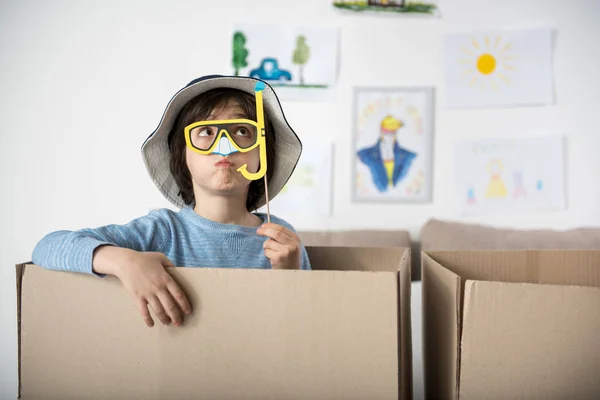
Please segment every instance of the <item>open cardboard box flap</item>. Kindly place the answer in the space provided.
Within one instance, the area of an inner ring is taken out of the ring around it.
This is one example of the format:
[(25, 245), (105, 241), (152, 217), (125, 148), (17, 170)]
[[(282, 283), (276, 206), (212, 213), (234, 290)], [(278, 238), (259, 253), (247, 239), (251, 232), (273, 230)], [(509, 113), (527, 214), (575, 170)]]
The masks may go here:
[(581, 399), (600, 398), (600, 344), (600, 251), (586, 250), (525, 250), (519, 251), (463, 251), (423, 252), (424, 360), (426, 392), (427, 398), (454, 399), (509, 398), (572, 398)]
[(155, 318), (156, 326), (148, 329), (140, 317), (138, 309), (117, 279), (111, 276), (103, 278), (73, 273), (50, 271), (28, 264), (17, 265), (20, 399), (70, 398), (171, 399), (185, 398), (274, 399), (343, 398), (348, 399), (381, 398), (411, 398), (410, 277), (410, 249), (390, 249), (314, 247), (307, 249), (315, 271), (246, 270), (195, 268), (170, 268), (169, 272), (180, 284), (194, 306), (193, 315), (187, 317), (182, 327), (164, 326)]

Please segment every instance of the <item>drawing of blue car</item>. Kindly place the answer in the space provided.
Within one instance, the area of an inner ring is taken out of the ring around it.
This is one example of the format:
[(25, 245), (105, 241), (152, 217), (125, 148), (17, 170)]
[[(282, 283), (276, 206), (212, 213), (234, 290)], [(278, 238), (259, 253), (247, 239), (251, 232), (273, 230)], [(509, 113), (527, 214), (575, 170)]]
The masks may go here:
[(273, 80), (278, 81), (285, 80), (290, 81), (292, 78), (290, 72), (279, 68), (277, 59), (272, 58), (264, 58), (261, 63), (260, 67), (250, 71), (250, 77), (265, 80)]

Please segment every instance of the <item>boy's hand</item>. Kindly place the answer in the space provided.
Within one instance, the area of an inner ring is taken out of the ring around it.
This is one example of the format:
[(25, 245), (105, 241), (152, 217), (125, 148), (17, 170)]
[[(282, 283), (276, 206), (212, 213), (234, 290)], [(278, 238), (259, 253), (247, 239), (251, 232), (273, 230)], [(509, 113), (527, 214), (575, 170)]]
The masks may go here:
[(266, 223), (257, 230), (257, 234), (268, 237), (263, 246), (265, 255), (270, 261), (273, 269), (300, 269), (301, 259), (301, 240), (293, 231), (283, 226), (272, 223)]
[[(172, 263), (164, 254), (156, 252), (139, 252), (128, 249), (110, 246), (98, 248), (94, 256), (94, 270), (99, 273), (110, 273), (118, 277), (126, 289), (133, 297), (148, 328), (154, 326), (154, 322), (149, 312), (148, 305), (153, 309), (155, 314), (163, 324), (167, 325), (172, 321), (176, 327), (182, 324), (184, 314), (190, 314), (192, 310), (190, 303), (180, 287), (166, 271), (164, 267), (175, 267)], [(96, 268), (96, 263), (100, 266), (110, 266), (110, 268)]]

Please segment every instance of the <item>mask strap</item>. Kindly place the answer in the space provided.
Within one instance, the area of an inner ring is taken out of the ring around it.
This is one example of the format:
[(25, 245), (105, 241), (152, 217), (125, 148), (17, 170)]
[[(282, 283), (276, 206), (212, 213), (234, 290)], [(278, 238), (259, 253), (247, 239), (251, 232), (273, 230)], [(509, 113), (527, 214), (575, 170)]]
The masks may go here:
[(270, 223), (270, 214), (269, 199), (268, 190), (267, 179), (267, 175), (265, 172), (264, 179), (265, 191), (265, 195), (267, 211), (267, 222)]

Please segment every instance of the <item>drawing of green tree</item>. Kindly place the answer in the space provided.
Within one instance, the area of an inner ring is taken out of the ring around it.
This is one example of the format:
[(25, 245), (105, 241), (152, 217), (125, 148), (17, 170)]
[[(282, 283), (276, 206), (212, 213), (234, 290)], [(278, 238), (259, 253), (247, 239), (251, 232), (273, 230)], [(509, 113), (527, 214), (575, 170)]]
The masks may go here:
[(239, 69), (247, 66), (247, 57), (249, 53), (245, 46), (246, 42), (246, 37), (243, 33), (238, 31), (234, 33), (233, 40), (233, 66), (235, 70), (235, 76), (239, 76)]
[(305, 36), (301, 35), (297, 37), (296, 44), (296, 48), (293, 54), (293, 63), (299, 66), (300, 80), (300, 84), (303, 85), (304, 83), (303, 69), (304, 65), (308, 62), (310, 55), (310, 47), (306, 44), (306, 40)]

